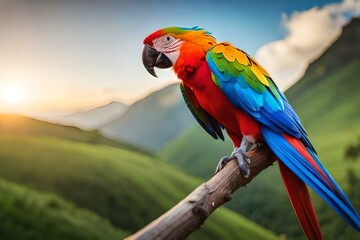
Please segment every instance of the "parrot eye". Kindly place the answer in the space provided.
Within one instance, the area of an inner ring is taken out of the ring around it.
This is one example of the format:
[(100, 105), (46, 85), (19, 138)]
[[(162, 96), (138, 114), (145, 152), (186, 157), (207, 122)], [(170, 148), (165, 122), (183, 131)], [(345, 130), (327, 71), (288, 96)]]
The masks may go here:
[(159, 41), (163, 46), (166, 46), (172, 43), (175, 39), (175, 38), (169, 35), (166, 35), (162, 37), (159, 39)]

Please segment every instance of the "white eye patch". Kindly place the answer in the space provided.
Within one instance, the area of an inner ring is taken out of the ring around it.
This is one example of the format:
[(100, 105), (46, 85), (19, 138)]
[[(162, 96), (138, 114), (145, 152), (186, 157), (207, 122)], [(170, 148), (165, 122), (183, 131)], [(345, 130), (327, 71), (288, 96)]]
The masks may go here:
[(184, 42), (172, 36), (168, 35), (165, 35), (161, 37), (153, 40), (153, 46), (156, 50), (165, 54), (170, 60), (173, 64), (175, 64), (179, 56), (180, 52), (180, 47), (182, 44)]
[(157, 48), (157, 50), (165, 53), (170, 52), (176, 51), (181, 44), (181, 41), (177, 39), (172, 36), (168, 35), (165, 35), (161, 37), (153, 40), (153, 45), (156, 50)]

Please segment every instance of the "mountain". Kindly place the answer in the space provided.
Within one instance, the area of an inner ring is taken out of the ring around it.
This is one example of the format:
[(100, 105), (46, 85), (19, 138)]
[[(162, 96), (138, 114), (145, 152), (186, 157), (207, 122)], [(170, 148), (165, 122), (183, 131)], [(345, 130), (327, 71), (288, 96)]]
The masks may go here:
[(185, 104), (180, 92), (179, 84), (173, 84), (153, 93), (130, 106), (128, 110), (119, 118), (110, 123), (105, 125), (100, 128), (100, 132), (109, 137), (126, 141), (157, 151), (161, 149), (171, 140), (177, 137), (181, 132), (194, 124), (192, 117)]
[(62, 124), (70, 125), (79, 127), (83, 129), (90, 130), (97, 129), (106, 124), (113, 121), (114, 119), (119, 118), (127, 109), (129, 106), (119, 102), (112, 102), (105, 105), (92, 109), (84, 111), (78, 111), (65, 116), (64, 122)]
[[(93, 133), (84, 131), (71, 127), (66, 127), (17, 116), (7, 115), (0, 115), (0, 177), (5, 180), (19, 185), (31, 191), (41, 192), (36, 198), (35, 204), (39, 203), (39, 207), (35, 206), (32, 213), (29, 209), (18, 208), (27, 214), (25, 221), (36, 221), (43, 210), (49, 215), (58, 214), (45, 207), (52, 204), (46, 198), (49, 193), (72, 203), (74, 208), (85, 209), (100, 218), (109, 221), (114, 229), (119, 228), (129, 232), (134, 232), (170, 208), (202, 182), (198, 179), (190, 176), (151, 155), (124, 146), (108, 144), (99, 134), (96, 138), (86, 138)], [(275, 235), (271, 232), (235, 213), (225, 208), (221, 208), (207, 220), (202, 229), (195, 232), (188, 239), (276, 239)], [(70, 219), (67, 213), (62, 211), (63, 205), (57, 204), (55, 199), (54, 208), (59, 207), (59, 219), (64, 215), (70, 221), (77, 221), (76, 217)], [(13, 216), (0, 210), (0, 216), (4, 216), (1, 225), (5, 228)], [(34, 234), (41, 234), (40, 230), (34, 229)], [(2, 197), (12, 193), (0, 194), (0, 203)], [(94, 220), (89, 218), (89, 227)], [(67, 227), (59, 224), (58, 228)], [(119, 238), (123, 237), (119, 232)]]
[(107, 104), (92, 109), (76, 111), (72, 113), (68, 114), (60, 113), (45, 113), (29, 114), (29, 116), (42, 120), (63, 125), (74, 126), (86, 130), (95, 130), (119, 117), (127, 110), (128, 106), (122, 103), (118, 102), (111, 102)]
[[(360, 18), (352, 20), (343, 30), (342, 34), (327, 51), (309, 66), (303, 78), (285, 93), (293, 107), (300, 117), (323, 163), (338, 183), (346, 190), (347, 184), (347, 171), (351, 168), (360, 172), (360, 165), (343, 161), (346, 147), (357, 139), (360, 135), (360, 97), (359, 93), (360, 83), (358, 79), (360, 75)], [(260, 224), (278, 233), (285, 233), (293, 239), (302, 239), (303, 235), (299, 228), (286, 195), (277, 167), (267, 169), (262, 173), (245, 189), (238, 190), (228, 207), (242, 214)], [(212, 175), (217, 159), (231, 152), (231, 142), (227, 139), (224, 143), (220, 141), (215, 141), (197, 125), (182, 134), (168, 145), (160, 154), (164, 161), (180, 167), (195, 176), (208, 177)], [(338, 216), (333, 214), (329, 207), (321, 208), (321, 213), (318, 206), (324, 203), (316, 195), (314, 199), (320, 216), (320, 221), (328, 223), (322, 227), (326, 238), (342, 238), (340, 230), (334, 230), (333, 224), (344, 221)], [(325, 219), (332, 215), (333, 219)], [(272, 200), (268, 201), (270, 195)]]

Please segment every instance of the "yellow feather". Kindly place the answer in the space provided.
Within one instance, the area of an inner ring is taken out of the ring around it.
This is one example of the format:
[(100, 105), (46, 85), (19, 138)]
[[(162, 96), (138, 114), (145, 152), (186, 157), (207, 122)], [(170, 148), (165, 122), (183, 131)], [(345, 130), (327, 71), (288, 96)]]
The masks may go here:
[(249, 62), (247, 57), (246, 54), (239, 50), (236, 53), (236, 60), (241, 64), (247, 66), (249, 65)]
[(266, 78), (259, 68), (258, 66), (253, 63), (251, 65), (251, 69), (252, 71), (261, 83), (265, 85), (265, 86), (269, 86), (268, 80)]
[(234, 47), (230, 46), (226, 46), (225, 49), (225, 51), (223, 51), (223, 54), (226, 60), (228, 60), (230, 62), (234, 62), (236, 53), (236, 49)]
[(225, 46), (221, 44), (218, 44), (220, 45), (216, 45), (213, 49), (213, 52), (216, 53), (221, 53), (225, 50)]

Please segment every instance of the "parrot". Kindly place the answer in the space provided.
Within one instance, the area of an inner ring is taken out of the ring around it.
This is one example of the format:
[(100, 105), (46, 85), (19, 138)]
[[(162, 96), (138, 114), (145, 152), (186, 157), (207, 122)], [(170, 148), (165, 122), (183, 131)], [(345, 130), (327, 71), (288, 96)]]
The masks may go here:
[(360, 232), (360, 218), (356, 211), (347, 197), (319, 160), (317, 153), (297, 115), (284, 94), (277, 86), (268, 72), (250, 55), (227, 42), (217, 42), (214, 36), (203, 28), (197, 27), (167, 27), (156, 31), (147, 36), (143, 41), (142, 61), (145, 68), (152, 76), (157, 77), (154, 68), (172, 68), (180, 81), (180, 89), (187, 106), (194, 117), (205, 131), (215, 139), (224, 139), (224, 130), (233, 143), (234, 150), (229, 157), (223, 157), (219, 162), (216, 168), (215, 174), (223, 169), (230, 160), (236, 160), (244, 178), (249, 176), (250, 159), (247, 154), (261, 143), (266, 143), (276, 156), (281, 176), (297, 219), (302, 230), (308, 239), (323, 239), (319, 222), (306, 185), (310, 187), (322, 198), (350, 225), (356, 230)]

